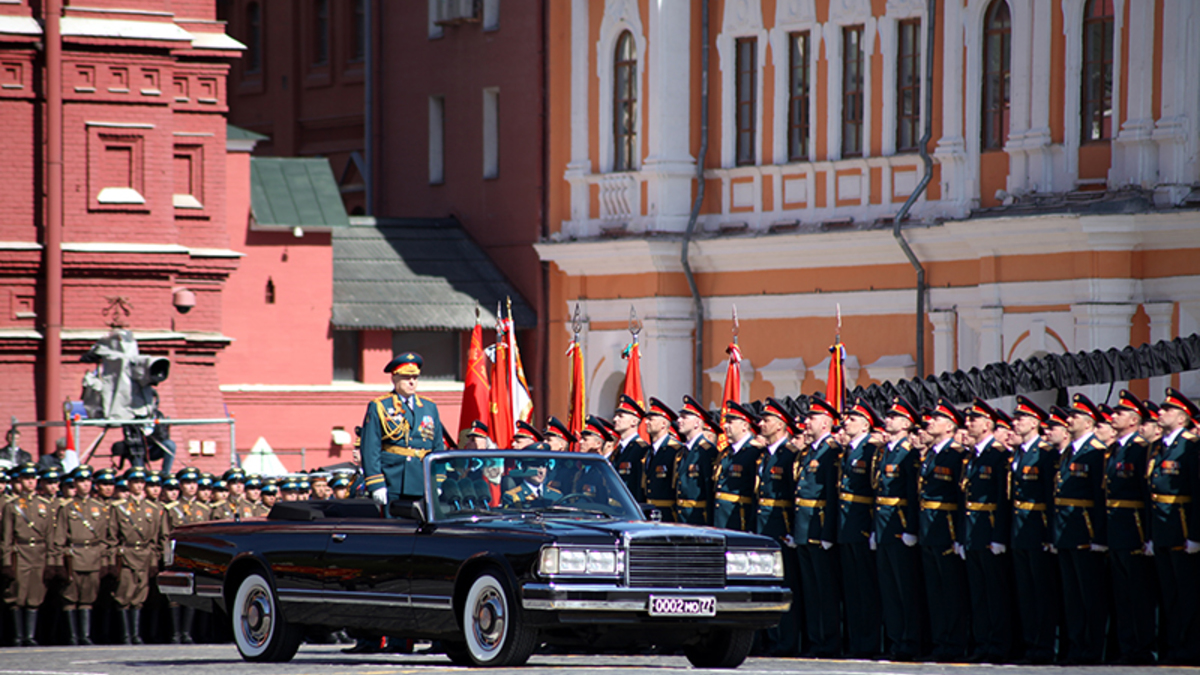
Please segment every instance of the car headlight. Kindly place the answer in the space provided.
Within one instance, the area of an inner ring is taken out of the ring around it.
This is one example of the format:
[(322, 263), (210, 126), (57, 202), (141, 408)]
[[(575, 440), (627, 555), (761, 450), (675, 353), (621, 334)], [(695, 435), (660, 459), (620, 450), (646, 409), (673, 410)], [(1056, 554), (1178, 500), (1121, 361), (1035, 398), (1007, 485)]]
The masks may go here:
[(784, 577), (782, 551), (727, 551), (726, 556), (726, 577), (771, 577), (780, 578)]
[(570, 548), (549, 546), (542, 549), (538, 569), (540, 575), (594, 575), (613, 576), (621, 573), (620, 556), (616, 550), (596, 550), (580, 548)]

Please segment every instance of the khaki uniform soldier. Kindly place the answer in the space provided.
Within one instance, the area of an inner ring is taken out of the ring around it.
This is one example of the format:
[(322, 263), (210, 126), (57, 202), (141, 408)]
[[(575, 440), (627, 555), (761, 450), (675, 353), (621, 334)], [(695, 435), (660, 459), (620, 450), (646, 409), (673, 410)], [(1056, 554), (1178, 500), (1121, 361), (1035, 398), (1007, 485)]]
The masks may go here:
[(49, 551), (49, 564), (64, 566), (68, 582), (62, 593), (72, 645), (91, 645), (90, 633), (92, 607), (98, 596), (102, 571), (113, 564), (113, 543), (110, 525), (110, 506), (91, 494), (93, 473), (91, 467), (83, 464), (71, 472), (77, 487), (76, 496), (62, 504), (57, 511), (56, 524)]
[(141, 609), (148, 596), (150, 582), (156, 570), (167, 540), (168, 528), (166, 513), (162, 505), (145, 498), (145, 472), (137, 467), (126, 473), (130, 494), (112, 505), (112, 528), (116, 541), (116, 563), (119, 567), (118, 586), (115, 599), (122, 615), (123, 627), (123, 640), (125, 644), (143, 644), (139, 626)]
[(5, 595), (5, 603), (10, 607), (18, 646), (36, 646), (35, 635), (38, 608), (44, 600), (46, 589), (44, 581), (48, 538), (52, 535), (55, 505), (51, 499), (34, 492), (38, 479), (36, 466), (26, 462), (12, 471), (19, 485), (19, 492), (4, 508), (0, 521), (0, 559), (4, 575), (13, 580)]
[[(211, 508), (197, 498), (201, 473), (193, 467), (188, 467), (177, 472), (176, 479), (180, 485), (180, 499), (164, 506), (170, 532), (184, 525), (211, 520)], [(176, 602), (168, 602), (172, 623), (172, 644), (192, 644), (191, 629), (194, 618), (195, 608), (183, 606)]]
[(222, 478), (228, 488), (229, 494), (228, 498), (213, 505), (211, 516), (211, 520), (237, 520), (254, 517), (255, 513), (253, 504), (245, 498), (245, 473), (240, 469), (231, 469), (226, 471)]
[[(245, 501), (251, 506), (250, 517), (259, 518), (264, 518), (270, 513), (270, 507), (264, 504), (261, 500), (263, 482), (261, 477), (254, 475), (247, 478), (245, 485)], [(330, 493), (332, 493), (332, 488), (329, 489)]]

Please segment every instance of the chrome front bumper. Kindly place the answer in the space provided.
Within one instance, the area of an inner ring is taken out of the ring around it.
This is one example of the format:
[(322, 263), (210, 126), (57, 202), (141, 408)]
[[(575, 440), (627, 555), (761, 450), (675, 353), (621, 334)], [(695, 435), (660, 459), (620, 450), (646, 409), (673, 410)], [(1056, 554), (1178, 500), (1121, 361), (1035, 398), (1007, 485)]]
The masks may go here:
[(702, 596), (715, 597), (717, 601), (716, 615), (741, 612), (785, 612), (790, 608), (792, 597), (791, 591), (781, 587), (759, 586), (731, 586), (718, 589), (644, 588), (633, 589), (607, 584), (575, 584), (525, 583), (522, 588), (522, 605), (524, 609), (534, 611), (591, 611), (614, 612), (648, 612), (650, 595), (659, 596), (690, 597)]

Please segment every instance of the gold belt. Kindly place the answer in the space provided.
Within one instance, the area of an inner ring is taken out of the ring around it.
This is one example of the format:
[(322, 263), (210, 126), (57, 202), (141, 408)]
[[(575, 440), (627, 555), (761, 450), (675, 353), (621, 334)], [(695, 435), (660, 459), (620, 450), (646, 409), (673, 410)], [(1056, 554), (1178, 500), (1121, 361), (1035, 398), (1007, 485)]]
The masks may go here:
[(787, 508), (792, 506), (791, 500), (781, 499), (760, 498), (758, 504), (776, 508)]
[(675, 501), (671, 500), (657, 500), (651, 499), (646, 502), (653, 506), (666, 508), (670, 508), (675, 506)]
[(1141, 509), (1145, 507), (1145, 502), (1137, 500), (1107, 500), (1106, 505), (1109, 508)]
[(879, 496), (874, 499), (876, 504), (884, 506), (907, 506), (907, 499), (900, 497), (893, 497)]
[(675, 502), (679, 507), (690, 508), (703, 508), (707, 506), (708, 502), (705, 500), (688, 500), (680, 499)]
[(719, 492), (715, 495), (717, 499), (722, 501), (743, 504), (749, 504), (753, 503), (753, 497), (745, 496), (740, 496), (735, 494), (723, 492)]
[(1166, 495), (1152, 494), (1152, 500), (1157, 503), (1172, 504), (1186, 504), (1192, 502), (1192, 497), (1184, 495)]
[(841, 501), (862, 504), (873, 505), (875, 502), (874, 498), (870, 496), (866, 496), (843, 492), (839, 497)]
[(921, 500), (921, 508), (927, 510), (931, 510), (954, 511), (958, 510), (958, 504), (951, 502), (934, 501), (928, 500)]
[(1074, 499), (1062, 498), (1056, 498), (1056, 505), (1061, 506), (1085, 508), (1089, 508), (1094, 507), (1095, 504), (1093, 500)]
[(796, 498), (795, 501), (796, 505), (805, 508), (824, 508), (826, 505), (826, 500), (820, 499), (814, 499)]
[(424, 449), (416, 449), (405, 446), (392, 446), (384, 446), (382, 450), (388, 453), (407, 457), (411, 457), (421, 459), (431, 451)]
[(1047, 509), (1047, 505), (1043, 503), (1029, 502), (1017, 501), (1019, 502), (1014, 502), (1014, 507), (1019, 510), (1028, 511), (1044, 511)]
[(992, 503), (968, 502), (966, 505), (967, 510), (971, 511), (986, 512), (992, 512), (997, 510), (998, 504)]

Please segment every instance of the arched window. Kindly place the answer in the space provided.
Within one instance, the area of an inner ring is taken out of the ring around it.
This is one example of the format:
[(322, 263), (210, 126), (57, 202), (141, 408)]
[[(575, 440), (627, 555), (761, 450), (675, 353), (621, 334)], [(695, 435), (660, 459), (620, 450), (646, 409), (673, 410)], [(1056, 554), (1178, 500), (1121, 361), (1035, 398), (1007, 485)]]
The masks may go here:
[(1113, 0), (1088, 0), (1084, 10), (1081, 109), (1081, 119), (1082, 142), (1112, 139), (1112, 111), (1114, 11)]
[(618, 37), (614, 58), (613, 122), (614, 158), (613, 171), (629, 171), (636, 169), (635, 160), (637, 145), (637, 65), (634, 39), (630, 31), (625, 31)]
[(1011, 14), (1006, 0), (993, 0), (986, 12), (984, 26), (984, 69), (982, 120), (982, 149), (1003, 149), (1009, 130), (1011, 66)]
[(261, 7), (259, 2), (251, 2), (246, 5), (246, 51), (243, 61), (246, 73), (257, 73), (261, 71), (262, 65), (262, 26)]

